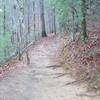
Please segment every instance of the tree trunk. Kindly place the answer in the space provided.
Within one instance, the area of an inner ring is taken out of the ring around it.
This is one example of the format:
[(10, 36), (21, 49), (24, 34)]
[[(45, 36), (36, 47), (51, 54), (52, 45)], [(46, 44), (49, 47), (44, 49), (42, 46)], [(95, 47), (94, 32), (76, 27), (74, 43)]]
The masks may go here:
[(82, 25), (83, 35), (83, 39), (84, 41), (88, 38), (87, 33), (87, 29), (86, 16), (86, 8), (87, 10), (86, 5), (86, 0), (82, 0), (82, 17), (83, 17), (82, 21)]
[(4, 9), (3, 21), (3, 34), (5, 37), (6, 32), (5, 34), (6, 30), (6, 8), (5, 3), (4, 1), (3, 11)]
[(33, 1), (33, 19), (34, 23), (33, 21), (34, 25), (34, 37), (36, 41), (36, 21), (35, 8), (35, 1)]
[(54, 32), (56, 36), (56, 13), (55, 15), (56, 11), (55, 13), (55, 8), (53, 9), (54, 13)]
[(47, 37), (46, 31), (45, 28), (45, 24), (44, 11), (44, 0), (40, 0), (40, 8), (41, 12), (40, 10), (41, 23), (42, 33), (42, 37)]
[(72, 33), (73, 37), (72, 35), (72, 40), (75, 41), (75, 14), (73, 8), (72, 11), (72, 15), (73, 19), (72, 17), (73, 21), (73, 28), (72, 31), (73, 29)]
[(28, 12), (28, 34), (30, 34), (30, 7), (29, 2), (27, 6)]
[(51, 24), (51, 15), (50, 10), (49, 8), (48, 14), (48, 18), (49, 22), (48, 20), (49, 26), (49, 32), (52, 33)]
[(23, 10), (24, 8), (20, 6), (19, 0), (17, 0), (17, 1), (19, 8), (20, 15), (18, 16), (20, 16), (19, 19), (19, 32), (17, 32), (17, 47), (18, 51), (19, 61), (21, 60), (21, 53), (22, 41), (22, 34), (23, 32), (22, 31), (23, 27), (22, 29), (23, 19), (23, 14), (24, 14)]

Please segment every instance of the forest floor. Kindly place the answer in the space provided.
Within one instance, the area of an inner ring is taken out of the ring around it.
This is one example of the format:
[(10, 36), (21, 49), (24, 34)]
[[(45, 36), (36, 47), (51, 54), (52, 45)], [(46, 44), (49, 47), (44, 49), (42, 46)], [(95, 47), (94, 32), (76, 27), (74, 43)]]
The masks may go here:
[[(36, 43), (37, 44), (31, 46), (28, 51), (30, 58), (30, 65), (27, 65), (26, 56), (26, 54), (23, 54), (23, 56), (22, 61), (13, 61), (12, 60), (13, 64), (11, 64), (12, 68), (9, 73), (5, 72), (8, 74), (2, 76), (1, 74), (0, 83), (0, 100), (100, 100), (100, 96), (95, 96), (95, 94), (94, 93), (88, 94), (86, 96), (86, 83), (74, 84), (65, 85), (68, 83), (75, 81), (65, 70), (64, 68), (60, 66), (57, 60), (58, 50), (58, 49), (60, 46), (60, 39), (61, 38), (52, 36), (53, 37), (49, 37), (42, 39)], [(16, 70), (15, 68), (16, 66)]]

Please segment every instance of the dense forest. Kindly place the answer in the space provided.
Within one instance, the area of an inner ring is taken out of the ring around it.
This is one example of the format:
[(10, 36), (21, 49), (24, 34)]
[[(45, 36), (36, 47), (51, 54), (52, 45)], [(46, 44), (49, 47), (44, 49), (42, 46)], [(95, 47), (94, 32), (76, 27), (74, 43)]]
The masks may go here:
[(90, 87), (100, 90), (100, 0), (0, 0), (0, 66), (1, 68), (10, 60), (16, 57), (18, 57), (19, 61), (21, 61), (23, 53), (26, 52), (27, 56), (27, 60), (32, 59), (29, 56), (27, 48), (30, 48), (30, 45), (34, 44), (37, 41), (41, 40), (41, 38), (46, 39), (44, 38), (48, 38), (50, 34), (61, 38), (59, 39), (60, 43), (59, 42), (60, 46), (58, 51), (59, 56), (58, 57), (60, 64), (66, 68), (67, 70), (70, 69), (72, 75), (76, 77), (76, 80), (80, 81), (83, 80), (88, 81)]
[[(54, 0), (39, 0), (14, 0), (0, 0), (0, 45), (1, 50), (0, 55), (1, 62), (6, 59), (10, 57), (16, 53), (21, 52), (23, 48), (24, 48), (31, 42), (32, 42), (37, 39), (41, 36), (41, 32), (43, 32), (42, 36), (46, 36), (46, 33), (52, 33), (54, 32), (55, 34), (61, 32), (65, 32), (71, 35), (72, 40), (75, 40), (75, 34), (76, 36), (79, 31), (82, 35), (83, 33), (83, 40), (85, 41), (88, 36), (87, 37), (87, 32), (94, 31), (95, 25), (99, 25), (96, 27), (99, 27), (100, 21), (99, 16), (100, 18), (99, 12), (100, 6), (99, 8), (100, 2), (99, 0), (87, 0), (89, 1), (81, 0), (75, 0), (77, 1), (69, 0), (58, 0), (60, 1)], [(44, 3), (44, 4), (41, 3), (45, 2)], [(45, 19), (43, 18), (44, 16), (45, 18)]]

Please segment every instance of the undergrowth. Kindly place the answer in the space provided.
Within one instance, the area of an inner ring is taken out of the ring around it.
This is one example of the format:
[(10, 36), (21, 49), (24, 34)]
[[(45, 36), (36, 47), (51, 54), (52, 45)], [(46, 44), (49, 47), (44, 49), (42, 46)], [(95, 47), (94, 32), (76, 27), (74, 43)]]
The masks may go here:
[(63, 45), (60, 50), (59, 59), (60, 57), (60, 62), (62, 65), (63, 66), (68, 70), (70, 70), (71, 73), (74, 77), (75, 75), (75, 78), (79, 80), (79, 79), (81, 80), (85, 79), (89, 84), (88, 86), (91, 88), (100, 89), (100, 47), (99, 49), (100, 45), (100, 37), (98, 32), (98, 34), (92, 33), (88, 33), (89, 37), (88, 42), (84, 44), (81, 39), (78, 39), (75, 41), (73, 43), (67, 35), (65, 39), (65, 36), (64, 36), (62, 44)]

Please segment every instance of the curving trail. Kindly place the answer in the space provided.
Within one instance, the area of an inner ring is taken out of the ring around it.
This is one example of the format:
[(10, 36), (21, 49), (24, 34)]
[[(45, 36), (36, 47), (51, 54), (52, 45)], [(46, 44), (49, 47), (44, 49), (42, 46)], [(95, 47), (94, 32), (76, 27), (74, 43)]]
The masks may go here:
[[(32, 46), (29, 51), (30, 61), (31, 62), (30, 65), (28, 65), (26, 64), (25, 53), (23, 56), (23, 60), (15, 65), (17, 68), (11, 72), (2, 79), (0, 81), (0, 100), (100, 100), (98, 96), (96, 97), (78, 96), (78, 94), (80, 94), (86, 91), (85, 85), (79, 85), (81, 84), (76, 85), (76, 84), (67, 85), (65, 86), (66, 83), (69, 82), (73, 81), (75, 79), (71, 78), (67, 73), (67, 75), (63, 75), (65, 73), (66, 73), (62, 67), (59, 67), (59, 66), (56, 60), (57, 49), (59, 48), (60, 41), (58, 37), (47, 37), (49, 38), (45, 38), (35, 44), (35, 46)], [(53, 66), (58, 65), (55, 67)], [(61, 75), (63, 76), (59, 77)]]

